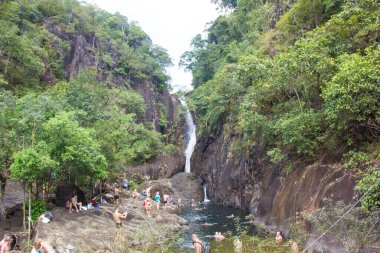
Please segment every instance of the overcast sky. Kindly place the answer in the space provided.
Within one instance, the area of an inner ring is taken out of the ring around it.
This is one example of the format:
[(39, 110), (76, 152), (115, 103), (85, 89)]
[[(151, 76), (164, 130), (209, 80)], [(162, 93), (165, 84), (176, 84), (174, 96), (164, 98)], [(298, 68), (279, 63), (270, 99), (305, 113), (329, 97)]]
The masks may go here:
[(179, 59), (182, 53), (190, 49), (190, 43), (192, 38), (197, 34), (203, 32), (207, 23), (215, 19), (218, 15), (215, 5), (211, 3), (211, 0), (85, 0), (89, 3), (94, 3), (101, 8), (109, 12), (114, 13), (117, 11), (128, 18), (131, 21), (137, 21), (140, 26), (150, 37), (154, 43), (168, 50), (174, 64), (168, 71), (172, 79), (172, 86), (176, 91), (178, 86), (190, 89), (191, 79), (191, 75), (178, 67)]

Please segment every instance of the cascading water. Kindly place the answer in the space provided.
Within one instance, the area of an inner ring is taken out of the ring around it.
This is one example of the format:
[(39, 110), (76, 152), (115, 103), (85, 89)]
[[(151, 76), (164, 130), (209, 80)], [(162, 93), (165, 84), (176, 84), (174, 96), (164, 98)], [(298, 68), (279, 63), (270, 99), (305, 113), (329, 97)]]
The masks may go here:
[(207, 196), (207, 184), (205, 184), (207, 183), (203, 184), (204, 192), (204, 203), (206, 203), (210, 202), (210, 201)]
[(182, 102), (186, 108), (186, 139), (185, 139), (187, 143), (185, 151), (186, 160), (185, 167), (185, 172), (190, 174), (191, 170), (190, 160), (196, 144), (196, 127), (189, 109), (188, 109), (186, 104), (183, 100)]

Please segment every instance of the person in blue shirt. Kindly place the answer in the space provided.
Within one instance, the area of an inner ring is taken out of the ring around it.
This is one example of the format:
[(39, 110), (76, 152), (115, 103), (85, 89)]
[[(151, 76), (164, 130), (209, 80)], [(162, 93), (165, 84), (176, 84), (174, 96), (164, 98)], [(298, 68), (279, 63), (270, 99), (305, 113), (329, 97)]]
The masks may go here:
[(156, 194), (154, 198), (154, 199), (157, 203), (157, 210), (159, 210), (160, 204), (160, 197), (159, 192), (156, 192)]
[(128, 181), (125, 177), (125, 180), (124, 178), (122, 183), (125, 190), (128, 190)]

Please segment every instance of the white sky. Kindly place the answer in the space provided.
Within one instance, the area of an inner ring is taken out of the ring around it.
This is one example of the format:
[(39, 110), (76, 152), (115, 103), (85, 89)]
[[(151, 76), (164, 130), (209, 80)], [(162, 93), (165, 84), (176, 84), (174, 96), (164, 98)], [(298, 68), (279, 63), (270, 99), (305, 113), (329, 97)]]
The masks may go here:
[(191, 40), (195, 35), (203, 32), (207, 23), (215, 19), (219, 14), (216, 9), (216, 5), (212, 4), (210, 0), (85, 0), (89, 3), (94, 3), (99, 7), (111, 13), (118, 12), (127, 17), (129, 21), (137, 21), (140, 26), (150, 37), (154, 43), (166, 49), (173, 60), (173, 67), (169, 68), (168, 72), (172, 79), (171, 83), (175, 92), (180, 88), (187, 90), (191, 90), (191, 73), (186, 72), (178, 67), (178, 64), (181, 54), (190, 49)]

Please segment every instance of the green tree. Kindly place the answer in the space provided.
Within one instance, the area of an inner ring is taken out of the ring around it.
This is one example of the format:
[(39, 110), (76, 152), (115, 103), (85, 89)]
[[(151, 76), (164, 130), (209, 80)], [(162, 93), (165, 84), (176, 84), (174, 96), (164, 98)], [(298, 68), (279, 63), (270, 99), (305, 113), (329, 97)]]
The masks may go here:
[[(29, 199), (28, 204), (28, 217), (31, 217), (32, 189), (33, 185), (37, 183), (42, 180), (42, 176), (48, 171), (53, 169), (58, 165), (55, 161), (51, 159), (48, 153), (44, 150), (39, 150), (31, 147), (22, 150), (14, 154), (14, 161), (10, 167), (10, 169), (13, 179), (21, 180), (28, 191), (28, 195)], [(28, 225), (29, 235), (28, 240), (30, 240), (31, 218), (28, 218)]]
[(93, 130), (80, 127), (78, 122), (74, 120), (75, 114), (71, 112), (70, 113), (62, 112), (44, 123), (42, 129), (42, 138), (46, 143), (50, 157), (58, 163), (60, 168), (59, 171), (62, 177), (69, 179), (74, 179), (81, 184), (86, 184), (90, 180), (95, 178), (104, 179), (107, 177), (107, 163), (106, 159), (101, 153), (100, 147), (98, 143), (95, 139), (95, 134)]
[(130, 114), (126, 115), (115, 108), (110, 114), (107, 120), (99, 121), (96, 126), (98, 137), (104, 154), (109, 162), (110, 170), (114, 171), (118, 171), (122, 169), (127, 165), (132, 165), (145, 162), (161, 152), (163, 145), (161, 141), (161, 135), (157, 132), (152, 130), (148, 130), (141, 124), (135, 124), (135, 114)]

